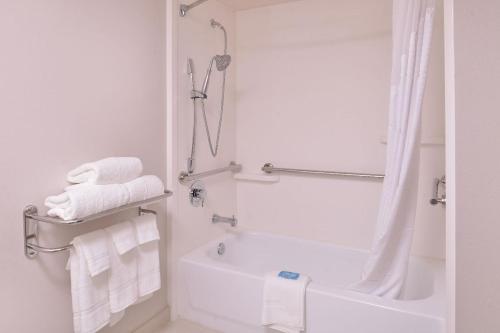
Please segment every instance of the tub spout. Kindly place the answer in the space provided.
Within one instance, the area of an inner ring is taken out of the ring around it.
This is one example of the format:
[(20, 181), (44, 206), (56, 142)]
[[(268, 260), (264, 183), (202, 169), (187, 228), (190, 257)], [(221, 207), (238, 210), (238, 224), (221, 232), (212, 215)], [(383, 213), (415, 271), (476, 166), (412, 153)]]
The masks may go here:
[(213, 224), (220, 223), (225, 223), (229, 224), (233, 227), (235, 227), (237, 224), (237, 220), (234, 216), (234, 215), (231, 217), (225, 217), (214, 214), (212, 217), (212, 222)]

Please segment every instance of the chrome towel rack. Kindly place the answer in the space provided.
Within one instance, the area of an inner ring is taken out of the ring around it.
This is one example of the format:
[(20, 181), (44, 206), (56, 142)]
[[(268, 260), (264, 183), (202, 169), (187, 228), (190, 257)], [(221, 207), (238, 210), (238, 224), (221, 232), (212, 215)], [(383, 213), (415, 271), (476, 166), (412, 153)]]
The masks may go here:
[(383, 174), (358, 173), (352, 172), (325, 171), (321, 170), (300, 169), (286, 168), (279, 168), (270, 163), (265, 163), (261, 170), (267, 173), (272, 173), (277, 172), (297, 174), (317, 175), (326, 176), (354, 177), (362, 178), (377, 179), (384, 179), (385, 175)]
[(157, 202), (172, 195), (172, 191), (165, 191), (164, 194), (144, 200), (135, 202), (85, 217), (71, 220), (64, 220), (54, 217), (38, 215), (38, 208), (33, 205), (26, 206), (23, 211), (24, 239), (24, 251), (27, 258), (35, 258), (40, 252), (45, 253), (55, 253), (69, 250), (73, 246), (70, 244), (53, 248), (43, 247), (38, 244), (38, 223), (43, 222), (58, 225), (75, 225), (84, 223), (117, 213), (126, 210), (133, 208), (138, 208), (139, 215), (146, 214), (156, 214), (155, 211), (142, 208), (143, 206)]
[(190, 174), (186, 172), (181, 172), (178, 178), (180, 183), (184, 183), (183, 184), (206, 177), (228, 171), (233, 172), (237, 172), (241, 171), (242, 167), (242, 165), (241, 164), (237, 164), (234, 162), (230, 162), (228, 166), (194, 174)]

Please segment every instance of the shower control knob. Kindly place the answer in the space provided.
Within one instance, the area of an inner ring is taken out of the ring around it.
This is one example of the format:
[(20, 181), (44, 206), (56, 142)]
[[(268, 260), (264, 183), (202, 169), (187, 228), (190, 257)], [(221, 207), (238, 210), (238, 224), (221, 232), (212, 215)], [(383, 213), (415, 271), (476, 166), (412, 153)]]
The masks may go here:
[(201, 181), (195, 181), (190, 187), (189, 197), (191, 205), (195, 207), (203, 207), (207, 194), (207, 192), (204, 185)]

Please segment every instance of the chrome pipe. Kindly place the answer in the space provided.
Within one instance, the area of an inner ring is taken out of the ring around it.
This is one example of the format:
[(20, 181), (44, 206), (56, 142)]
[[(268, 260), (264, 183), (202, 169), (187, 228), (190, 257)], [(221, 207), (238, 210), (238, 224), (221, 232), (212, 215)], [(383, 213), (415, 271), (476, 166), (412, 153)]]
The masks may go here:
[(54, 253), (66, 251), (72, 248), (74, 246), (71, 244), (65, 246), (54, 248), (48, 248), (37, 245), (36, 244), (28, 243), (27, 245), (27, 249), (28, 248), (38, 253), (38, 252), (47, 253)]
[(364, 178), (379, 179), (384, 179), (385, 175), (381, 174), (360, 173), (348, 172), (329, 171), (319, 170), (302, 169), (284, 168), (280, 168), (274, 167), (274, 165), (270, 163), (265, 163), (261, 170), (267, 173), (280, 172), (284, 173), (301, 174), (314, 175), (329, 176), (352, 177)]
[(181, 172), (178, 178), (179, 182), (184, 184), (189, 182), (210, 176), (218, 174), (229, 171), (232, 172), (237, 172), (241, 171), (242, 167), (241, 164), (237, 164), (234, 162), (230, 162), (228, 166), (199, 173), (194, 174), (190, 174), (186, 172)]
[(179, 13), (181, 17), (182, 17), (186, 16), (187, 12), (192, 9), (209, 0), (198, 0), (188, 5), (184, 4), (181, 4), (180, 7), (180, 11)]

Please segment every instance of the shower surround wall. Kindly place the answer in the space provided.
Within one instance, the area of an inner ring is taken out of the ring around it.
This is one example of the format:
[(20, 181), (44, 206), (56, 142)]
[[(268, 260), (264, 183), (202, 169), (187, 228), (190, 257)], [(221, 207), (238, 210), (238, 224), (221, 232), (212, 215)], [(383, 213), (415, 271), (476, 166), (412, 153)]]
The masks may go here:
[[(109, 156), (136, 155), (144, 161), (145, 172), (159, 175), (165, 181), (166, 159), (165, 102), (165, 0), (140, 1), (132, 0), (55, 0), (49, 1), (18, 0), (0, 2), (0, 38), (2, 45), (0, 56), (0, 107), (2, 118), (0, 122), (0, 186), (2, 190), (0, 209), (2, 213), (0, 251), (2, 296), (0, 300), (0, 332), (36, 332), (65, 333), (72, 332), (72, 321), (69, 273), (65, 269), (68, 254), (42, 254), (35, 260), (26, 259), (23, 250), (22, 210), (26, 204), (35, 204), (43, 209), (43, 199), (48, 195), (60, 192), (66, 184), (64, 179), (67, 171), (83, 162)], [(145, 303), (128, 309), (125, 317), (116, 327), (103, 329), (103, 333), (128, 333), (168, 306), (165, 286)], [(112, 219), (117, 221), (136, 213), (132, 212), (80, 226), (41, 226), (40, 245), (55, 246), (66, 244), (76, 235), (109, 225)], [(162, 235), (161, 250), (163, 264), (165, 260), (165, 204), (150, 206), (158, 212), (160, 230)], [(162, 265), (162, 277), (166, 277), (166, 265)]]
[[(392, 1), (338, 0), (307, 0), (237, 12), (237, 160), (244, 165), (244, 172), (257, 173), (266, 161), (281, 167), (384, 173), (386, 145), (382, 143), (387, 127), (391, 57), (391, 25)], [(369, 248), (372, 242), (382, 185), (378, 181), (307, 176), (281, 175), (279, 183), (237, 182), (238, 216), (241, 227), (323, 241), (360, 248)], [(424, 106), (419, 197), (413, 253), (429, 257), (444, 258), (445, 244), (444, 208), (440, 206), (430, 206), (433, 178), (444, 175), (444, 109), (442, 8), (440, 3), (436, 17), (435, 30)]]
[[(187, 73), (187, 58), (193, 57), (197, 84), (200, 88), (210, 57), (222, 51), (222, 32), (210, 28), (209, 21), (212, 17), (227, 27), (230, 53), (234, 59), (228, 70), (228, 80), (220, 156), (211, 158), (199, 108), (196, 162), (196, 172), (224, 166), (231, 160), (243, 164), (245, 173), (260, 173), (260, 167), (267, 161), (279, 166), (378, 173), (384, 171), (386, 145), (382, 142), (387, 126), (391, 61), (391, 25), (392, 1), (340, 0), (320, 0), (292, 1), (284, 4), (239, 11), (225, 4), (232, 1), (210, 0), (192, 10), (183, 18), (178, 17), (178, 1), (172, 1), (169, 8), (173, 19), (171, 67), (174, 74), (169, 111), (169, 183), (176, 193), (169, 208), (170, 223), (169, 262), (169, 295), (174, 317), (183, 314), (183, 303), (189, 297), (182, 292), (177, 260), (193, 249), (219, 237), (229, 227), (210, 223), (211, 214), (237, 215), (239, 222), (237, 230), (249, 229), (324, 241), (360, 248), (369, 248), (373, 237), (381, 189), (381, 182), (364, 180), (281, 175), (278, 184), (235, 180), (227, 173), (203, 179), (209, 192), (204, 208), (193, 208), (189, 203), (187, 186), (179, 184), (175, 177), (185, 169), (190, 150), (193, 112), (190, 97), (191, 82)], [(445, 223), (443, 207), (430, 206), (433, 178), (444, 175), (444, 111), (441, 7), (438, 8), (424, 109), (420, 191), (414, 249), (415, 254), (438, 258), (444, 258)], [(219, 76), (215, 75), (210, 83), (208, 112), (212, 131), (216, 129)]]

